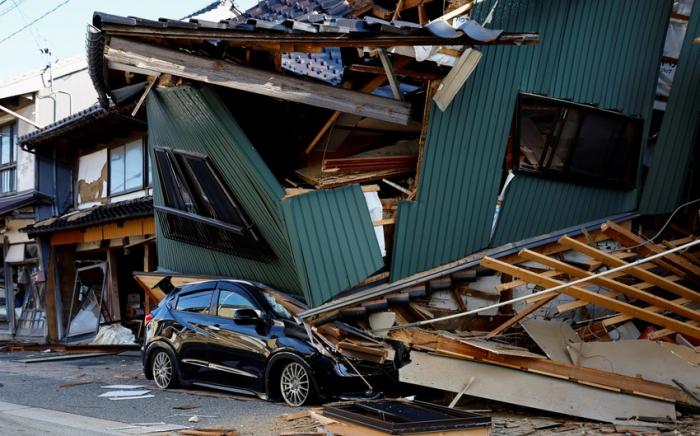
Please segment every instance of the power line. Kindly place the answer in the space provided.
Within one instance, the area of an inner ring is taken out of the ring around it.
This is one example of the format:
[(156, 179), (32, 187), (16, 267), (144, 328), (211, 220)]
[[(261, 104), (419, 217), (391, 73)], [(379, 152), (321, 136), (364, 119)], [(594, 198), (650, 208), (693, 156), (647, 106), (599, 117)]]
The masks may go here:
[[(23, 12), (19, 7), (19, 4), (17, 0), (12, 0), (14, 4), (26, 25), (29, 25), (28, 22), (26, 15)], [(38, 41), (37, 37), (34, 33), (34, 31), (31, 27), (29, 30), (39, 50), (42, 51), (42, 48)]]
[[(10, 12), (24, 2), (26, 0), (21, 0), (17, 1), (13, 1), (14, 5), (7, 8), (1, 11), (0, 12), (0, 17)], [(1, 5), (7, 1), (8, 0), (3, 0), (0, 4)]]
[(1, 44), (29, 27), (40, 20), (44, 18), (50, 14), (54, 12), (61, 7), (71, 1), (72, 0), (65, 0), (65, 1), (36, 19), (30, 23), (26, 25), (10, 35), (1, 40), (0, 39), (0, 44)]

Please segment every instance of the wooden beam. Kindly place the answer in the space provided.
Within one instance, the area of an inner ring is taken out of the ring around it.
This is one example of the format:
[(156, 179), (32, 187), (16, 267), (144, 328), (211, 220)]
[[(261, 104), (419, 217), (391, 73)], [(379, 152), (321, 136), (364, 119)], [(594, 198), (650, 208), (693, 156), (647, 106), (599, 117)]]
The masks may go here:
[[(310, 144), (305, 151), (306, 154), (312, 153), (311, 152), (326, 133), (335, 123), (341, 112), (339, 111), (335, 111)], [(371, 93), (384, 83), (386, 80), (386, 76), (378, 76), (360, 88), (360, 92), (367, 93)], [(407, 57), (399, 57), (394, 60), (393, 66), (397, 68), (401, 68), (409, 63), (411, 59)]]
[[(591, 282), (608, 289), (627, 295), (682, 316), (691, 320), (700, 321), (700, 312), (693, 310), (681, 305), (625, 284), (618, 282), (607, 277), (596, 277), (591, 279)], [(521, 251), (521, 255), (531, 260), (578, 278), (585, 278), (593, 276), (594, 274), (555, 259), (525, 249)], [(700, 294), (695, 293), (695, 298), (700, 298)]]
[[(394, 69), (394, 71), (397, 76), (406, 77), (422, 80), (439, 80), (444, 78), (445, 74), (437, 74), (414, 71), (403, 69)], [(348, 67), (348, 70), (371, 74), (385, 74), (385, 70), (383, 68), (367, 65), (353, 64)]]
[[(601, 226), (601, 230), (607, 235), (636, 252), (646, 256), (662, 253), (668, 250), (667, 249), (652, 242), (646, 241), (629, 230), (622, 227), (610, 221)], [(697, 284), (700, 284), (700, 268), (678, 254), (672, 253), (663, 257), (663, 262), (654, 261), (659, 264), (679, 275), (685, 274), (685, 278), (692, 281)], [(664, 265), (664, 263), (671, 264), (671, 267)], [(673, 268), (679, 269), (679, 272)]]
[[(650, 313), (640, 308), (627, 303), (622, 302), (604, 295), (600, 295), (576, 286), (569, 286), (557, 290), (556, 292), (565, 294), (584, 301), (594, 304), (658, 325), (675, 330), (693, 337), (700, 338), (700, 328), (695, 327), (683, 322), (654, 313)], [(535, 284), (546, 288), (550, 288), (562, 285), (565, 283), (545, 277), (522, 268), (511, 265), (492, 258), (487, 257), (482, 260), (481, 264), (486, 267), (527, 280)]]
[(514, 325), (541, 307), (558, 297), (559, 294), (553, 293), (550, 295), (546, 295), (545, 298), (539, 300), (535, 302), (492, 331), (487, 335), (485, 339), (490, 339), (498, 335), (510, 327)]
[(404, 101), (403, 95), (400, 89), (400, 85), (395, 73), (387, 52), (385, 48), (379, 48), (377, 51), (385, 72), (395, 100)]
[[(632, 319), (632, 317), (625, 315), (618, 315), (611, 318), (608, 318), (600, 322), (605, 327), (622, 323), (628, 321)], [(643, 309), (652, 312), (661, 312), (665, 309), (659, 307), (651, 306)], [(689, 303), (689, 300), (683, 298), (679, 298), (672, 301), (675, 303), (681, 305)]]
[(457, 339), (423, 330), (415, 330), (412, 336), (411, 346), (418, 350), (430, 351), (447, 356), (489, 363), (567, 380), (576, 383), (580, 383), (632, 394), (685, 403), (689, 403), (689, 397), (676, 387), (660, 383), (560, 362), (549, 360), (545, 358), (539, 359), (508, 355), (498, 355), (469, 345)]
[(410, 104), (408, 103), (288, 77), (279, 74), (237, 65), (216, 59), (191, 54), (125, 39), (112, 37), (104, 57), (110, 61), (151, 69), (161, 73), (170, 74), (189, 79), (281, 99), (339, 111), (406, 125), (410, 122)]
[[(628, 274), (668, 291), (676, 295), (690, 299), (692, 301), (700, 302), (700, 294), (690, 289), (663, 277), (662, 277), (636, 266), (625, 270)], [(581, 243), (564, 235), (558, 242), (562, 245), (580, 252), (601, 261), (606, 265), (610, 267), (619, 267), (625, 265), (626, 262), (599, 250)]]

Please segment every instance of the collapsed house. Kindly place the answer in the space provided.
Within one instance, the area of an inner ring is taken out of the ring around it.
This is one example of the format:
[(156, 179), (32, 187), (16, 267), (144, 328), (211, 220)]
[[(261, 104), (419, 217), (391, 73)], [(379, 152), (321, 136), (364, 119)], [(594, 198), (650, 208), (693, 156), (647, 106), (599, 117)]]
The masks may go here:
[[(164, 295), (155, 285), (167, 274), (174, 285), (206, 277), (233, 277), (258, 281), (304, 299), (313, 309), (296, 312), (318, 336), (348, 357), (379, 362), (396, 361), (402, 381), (609, 422), (624, 416), (673, 417), (675, 404), (696, 405), (697, 328), (698, 250), (665, 253), (695, 240), (698, 204), (684, 211), (687, 219), (663, 245), (642, 240), (629, 223), (640, 216), (667, 214), (698, 195), (695, 127), (699, 114), (697, 48), (685, 38), (659, 132), (651, 129), (659, 66), (672, 7), (671, 1), (558, 2), (541, 0), (453, 4), (448, 12), (437, 2), (269, 1), (234, 19), (221, 22), (146, 20), (96, 13), (88, 39), (90, 71), (103, 108), (145, 106), (153, 181), (154, 230), (160, 273), (141, 275), (145, 310)], [(658, 327), (645, 338), (673, 338), (674, 342), (616, 341), (608, 351), (600, 340), (636, 338), (639, 324)], [(623, 346), (636, 358), (660, 359), (645, 369), (617, 359)], [(634, 221), (650, 238), (661, 221)], [(688, 17), (688, 35), (697, 33), (700, 13)], [(655, 136), (653, 157), (646, 156), (647, 137)], [(592, 278), (593, 274), (621, 266), (625, 271)], [(655, 255), (654, 263), (631, 263)]]

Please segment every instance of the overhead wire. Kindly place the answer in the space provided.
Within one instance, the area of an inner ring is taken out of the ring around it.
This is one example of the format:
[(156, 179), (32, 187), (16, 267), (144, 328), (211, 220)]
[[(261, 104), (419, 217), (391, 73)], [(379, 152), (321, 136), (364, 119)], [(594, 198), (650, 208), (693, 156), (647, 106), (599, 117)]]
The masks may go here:
[(20, 33), (42, 19), (54, 12), (72, 0), (65, 0), (57, 6), (50, 10), (18, 30), (1, 40), (0, 39), (0, 44), (10, 39), (16, 35)]
[[(16, 8), (26, 0), (18, 0), (18, 2), (16, 1), (15, 0), (14, 5), (7, 8), (1, 11), (0, 12), (0, 17), (10, 12)], [(3, 0), (0, 4), (1, 5), (7, 1), (8, 0)]]
[[(25, 23), (26, 24), (28, 24), (28, 20), (26, 16), (22, 10), (19, 7), (23, 0), (12, 0), (18, 12), (21, 16)], [(30, 34), (31, 34), (40, 52), (44, 54), (46, 54), (43, 49), (39, 43), (37, 36), (38, 35), (35, 35), (33, 27), (29, 27)], [(38, 32), (40, 37), (42, 35), (40, 34), (37, 29), (37, 34)]]

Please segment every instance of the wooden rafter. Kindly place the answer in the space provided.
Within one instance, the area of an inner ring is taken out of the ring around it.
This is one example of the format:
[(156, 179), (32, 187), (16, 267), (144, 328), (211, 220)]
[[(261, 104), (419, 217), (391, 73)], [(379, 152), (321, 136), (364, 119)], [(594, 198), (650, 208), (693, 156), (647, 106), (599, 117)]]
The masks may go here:
[[(569, 286), (558, 289), (556, 292), (568, 295), (581, 300), (594, 304), (658, 325), (683, 333), (696, 338), (700, 338), (700, 328), (688, 324), (681, 321), (648, 311), (603, 295), (598, 294), (576, 286)], [(487, 257), (482, 260), (481, 265), (522, 279), (546, 288), (558, 287), (564, 283), (538, 274), (522, 268), (514, 266), (492, 258)]]
[(279, 74), (237, 65), (206, 57), (191, 54), (125, 39), (112, 37), (106, 50), (105, 58), (110, 61), (149, 69), (161, 73), (170, 74), (189, 79), (305, 104), (364, 116), (406, 125), (410, 122), (410, 104), (404, 102), (348, 90), (323, 85)]

